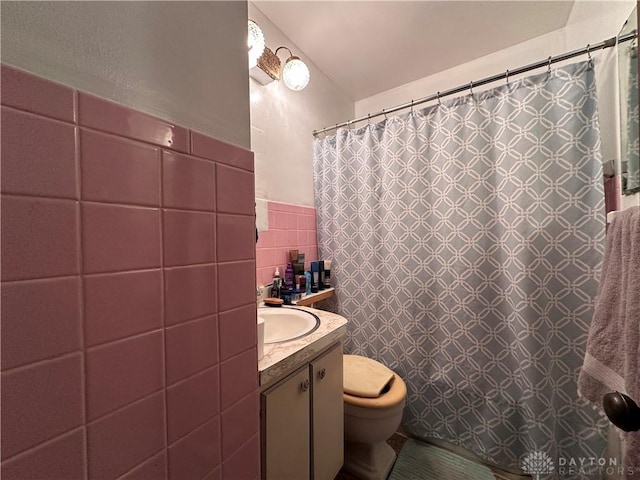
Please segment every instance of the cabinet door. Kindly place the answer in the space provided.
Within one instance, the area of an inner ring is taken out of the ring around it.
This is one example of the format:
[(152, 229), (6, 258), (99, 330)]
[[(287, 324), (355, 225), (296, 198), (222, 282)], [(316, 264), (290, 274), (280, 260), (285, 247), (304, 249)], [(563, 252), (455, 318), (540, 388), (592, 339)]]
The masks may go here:
[(309, 364), (312, 378), (312, 414), (313, 418), (312, 429), (312, 452), (313, 480), (331, 480), (335, 478), (343, 464), (344, 456), (344, 422), (343, 389), (343, 370), (342, 343)]
[(310, 389), (309, 370), (306, 366), (286, 379), (261, 394), (263, 454), (262, 477), (267, 480), (302, 480), (310, 478)]

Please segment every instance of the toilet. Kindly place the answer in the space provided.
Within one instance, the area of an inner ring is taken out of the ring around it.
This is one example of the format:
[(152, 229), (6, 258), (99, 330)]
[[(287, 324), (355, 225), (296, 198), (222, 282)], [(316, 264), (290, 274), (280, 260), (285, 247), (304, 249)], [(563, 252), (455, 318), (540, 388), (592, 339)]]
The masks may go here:
[(407, 390), (404, 381), (390, 369), (375, 360), (357, 355), (343, 355), (344, 380), (343, 385), (345, 444), (344, 459), (344, 470), (362, 480), (382, 480), (386, 479), (396, 459), (396, 453), (386, 442), (396, 431), (401, 423), (402, 415), (406, 400)]

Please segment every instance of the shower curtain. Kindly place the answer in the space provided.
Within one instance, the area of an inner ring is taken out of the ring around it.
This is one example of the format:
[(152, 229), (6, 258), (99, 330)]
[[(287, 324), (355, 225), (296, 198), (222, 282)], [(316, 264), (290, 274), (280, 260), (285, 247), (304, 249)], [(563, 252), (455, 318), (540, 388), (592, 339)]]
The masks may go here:
[(627, 89), (626, 94), (626, 104), (624, 110), (626, 114), (625, 122), (626, 124), (626, 147), (623, 152), (623, 162), (626, 162), (627, 168), (624, 190), (627, 194), (640, 192), (640, 140), (639, 136), (640, 126), (638, 94), (638, 54), (637, 47), (624, 50), (628, 57), (629, 72)]
[[(345, 352), (371, 357), (389, 366), (405, 380), (409, 391), (402, 424), (416, 436), (443, 439), (466, 448), (496, 464), (526, 472), (557, 474), (562, 463), (572, 458), (603, 458), (607, 422), (576, 396), (577, 373), (582, 362), (604, 248), (605, 221), (600, 146), (593, 67), (587, 61), (540, 74), (487, 91), (465, 96), (355, 130), (341, 129), (333, 136), (314, 141), (314, 185), (317, 209), (320, 258), (331, 259), (336, 291), (334, 309), (349, 320)], [(550, 472), (531, 470), (543, 458)]]

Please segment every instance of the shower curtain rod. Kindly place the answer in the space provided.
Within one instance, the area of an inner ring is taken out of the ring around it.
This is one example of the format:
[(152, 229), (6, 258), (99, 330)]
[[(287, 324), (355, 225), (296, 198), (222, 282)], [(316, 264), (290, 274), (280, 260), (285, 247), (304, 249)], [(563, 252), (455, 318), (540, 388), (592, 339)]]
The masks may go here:
[(614, 46), (618, 43), (626, 42), (637, 37), (637, 29), (624, 35), (610, 38), (592, 46), (588, 44), (586, 47), (556, 56), (512, 70), (506, 70), (506, 72), (485, 78), (478, 81), (457, 87), (413, 101), (402, 104), (389, 109), (384, 109), (378, 112), (347, 121), (312, 132), (314, 136), (346, 126), (348, 127), (355, 123), (409, 108), (431, 101), (440, 99), (444, 97), (462, 92), (468, 89), (481, 86), (513, 76), (537, 69), (581, 55), (586, 54), (590, 55), (592, 51), (609, 48)]

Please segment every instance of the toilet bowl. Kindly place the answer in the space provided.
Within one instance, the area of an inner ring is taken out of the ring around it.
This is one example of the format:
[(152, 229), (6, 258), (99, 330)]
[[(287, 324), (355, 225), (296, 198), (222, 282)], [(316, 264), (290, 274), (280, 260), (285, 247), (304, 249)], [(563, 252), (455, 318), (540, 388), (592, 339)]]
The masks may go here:
[(404, 381), (396, 374), (385, 366), (374, 360), (355, 355), (344, 355), (344, 425), (345, 435), (344, 470), (362, 480), (382, 480), (386, 479), (396, 459), (396, 453), (386, 442), (396, 431), (400, 424), (406, 400), (407, 390)]

